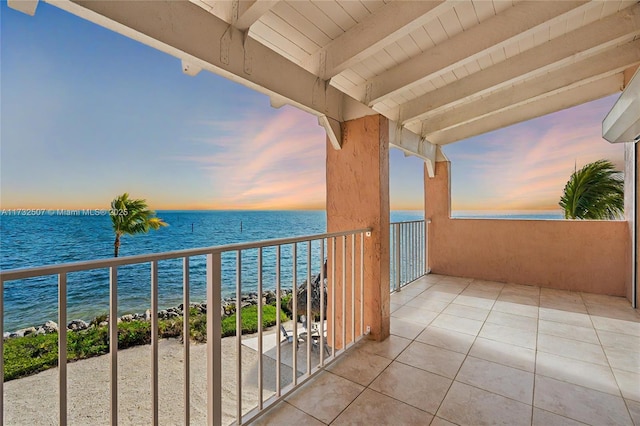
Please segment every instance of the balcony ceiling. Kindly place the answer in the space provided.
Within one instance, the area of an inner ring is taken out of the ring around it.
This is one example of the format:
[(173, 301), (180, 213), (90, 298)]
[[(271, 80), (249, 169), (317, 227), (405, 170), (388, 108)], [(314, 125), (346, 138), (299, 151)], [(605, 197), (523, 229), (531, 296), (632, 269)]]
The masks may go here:
[[(537, 2), (533, 1), (489, 0), (451, 1), (330, 0), (140, 1), (125, 2), (66, 0), (51, 3), (180, 58), (185, 74), (196, 74), (203, 68), (270, 95), (274, 107), (289, 103), (317, 115), (337, 149), (341, 141), (339, 122), (377, 112), (393, 120), (394, 132), (391, 143), (409, 153), (434, 161), (436, 145), (447, 144), (621, 91), (640, 61), (640, 4), (634, 0)], [(32, 12), (37, 1), (9, 0), (11, 6)]]

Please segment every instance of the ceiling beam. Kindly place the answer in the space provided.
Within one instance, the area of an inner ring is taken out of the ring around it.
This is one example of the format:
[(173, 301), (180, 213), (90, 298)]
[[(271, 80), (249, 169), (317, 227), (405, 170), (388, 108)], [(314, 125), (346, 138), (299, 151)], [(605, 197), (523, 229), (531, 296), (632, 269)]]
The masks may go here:
[(452, 143), (515, 124), (598, 99), (619, 92), (623, 83), (622, 72), (584, 85), (575, 86), (571, 89), (540, 98), (512, 109), (506, 114), (499, 112), (460, 126), (427, 135), (428, 140), (435, 144), (442, 145)]
[(414, 133), (403, 127), (399, 123), (389, 120), (389, 141), (390, 145), (401, 150), (407, 155), (415, 156), (424, 160), (430, 177), (434, 177), (437, 147), (422, 137)]
[(615, 45), (626, 38), (640, 34), (640, 4), (636, 4), (615, 14), (516, 55), (506, 60), (407, 102), (394, 110), (384, 112), (386, 116), (395, 117), (404, 124), (424, 119), (458, 103), (464, 102), (465, 98), (482, 95), (494, 90), (512, 85), (516, 80), (530, 77), (570, 62), (579, 56), (585, 56), (593, 52)]
[(445, 11), (454, 6), (441, 0), (431, 1), (412, 1), (390, 2), (376, 11), (365, 19), (336, 38), (303, 61), (302, 66), (321, 78), (328, 80), (343, 71), (379, 51), (432, 20)]
[[(82, 0), (56, 1), (50, 3), (69, 12), (183, 60), (192, 66), (202, 68), (263, 93), (275, 97), (321, 118), (326, 117), (325, 123), (339, 122), (375, 113), (367, 107), (347, 96), (299, 66), (284, 58), (221, 19), (188, 1), (92, 1)], [(336, 126), (329, 124), (325, 127), (329, 132), (335, 132)], [(341, 140), (341, 136), (333, 134), (332, 140)]]
[(271, 10), (280, 0), (254, 0), (250, 1), (244, 0), (239, 0), (238, 16), (233, 25), (240, 30), (247, 30), (265, 14)]
[(612, 143), (638, 142), (640, 139), (640, 72), (636, 71), (634, 76), (627, 81), (627, 71), (624, 76), (625, 89), (610, 111), (602, 122), (602, 132), (603, 138)]
[(7, 4), (10, 8), (14, 9), (31, 16), (34, 16), (39, 0), (7, 0)]
[(569, 88), (576, 84), (584, 85), (588, 80), (598, 80), (606, 76), (623, 72), (630, 66), (640, 63), (640, 39), (588, 58), (516, 85), (511, 88), (499, 91), (452, 109), (443, 112), (422, 122), (421, 127), (425, 133), (432, 133), (467, 123), (497, 112), (505, 113), (523, 103), (529, 102), (533, 99), (544, 96), (552, 92), (556, 93)]
[(428, 79), (452, 70), (462, 63), (471, 62), (490, 50), (507, 43), (516, 37), (522, 37), (537, 27), (587, 3), (586, 1), (572, 1), (546, 2), (542, 8), (539, 2), (525, 1), (519, 3), (475, 26), (388, 70), (360, 85), (352, 92), (354, 96), (370, 106), (380, 102), (401, 91), (421, 84)]

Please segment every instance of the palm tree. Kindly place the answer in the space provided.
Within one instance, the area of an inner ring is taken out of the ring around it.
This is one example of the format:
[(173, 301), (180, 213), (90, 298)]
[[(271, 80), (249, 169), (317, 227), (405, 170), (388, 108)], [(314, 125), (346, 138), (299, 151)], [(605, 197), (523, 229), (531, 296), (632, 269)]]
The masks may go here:
[(599, 160), (586, 165), (581, 169), (574, 172), (565, 186), (559, 205), (564, 209), (565, 219), (581, 219), (610, 220), (621, 218), (624, 212), (624, 184), (621, 172), (617, 171), (612, 163), (606, 160)]
[(121, 236), (125, 234), (133, 235), (142, 233), (146, 233), (151, 229), (155, 230), (168, 225), (163, 220), (155, 216), (155, 212), (149, 209), (144, 199), (130, 199), (128, 193), (125, 193), (117, 197), (111, 202), (110, 216), (115, 234), (114, 251), (114, 257), (118, 257)]

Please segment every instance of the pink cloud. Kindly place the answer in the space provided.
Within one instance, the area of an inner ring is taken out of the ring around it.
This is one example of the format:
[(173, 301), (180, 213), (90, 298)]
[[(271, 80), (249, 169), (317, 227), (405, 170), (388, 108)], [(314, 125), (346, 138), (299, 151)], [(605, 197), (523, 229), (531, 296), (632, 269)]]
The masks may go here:
[(259, 208), (323, 208), (325, 200), (325, 139), (324, 130), (318, 126), (315, 117), (293, 108), (285, 107), (268, 117), (252, 114), (248, 114), (233, 122), (223, 122), (211, 121), (204, 123), (211, 128), (212, 136), (197, 141), (209, 145), (216, 151), (215, 155), (200, 157), (188, 156), (179, 159), (195, 163), (209, 178), (214, 189), (214, 199), (206, 200), (211, 208), (240, 209)]

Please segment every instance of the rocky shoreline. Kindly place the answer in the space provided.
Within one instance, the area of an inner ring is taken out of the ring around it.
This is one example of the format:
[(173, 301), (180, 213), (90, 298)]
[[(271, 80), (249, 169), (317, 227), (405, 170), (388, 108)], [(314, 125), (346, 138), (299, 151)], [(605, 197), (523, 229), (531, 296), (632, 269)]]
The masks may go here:
[[(34, 335), (57, 333), (59, 329), (58, 323), (50, 320), (39, 326), (33, 326), (24, 328), (11, 332), (4, 332), (4, 339), (16, 338)], [(108, 325), (110, 319), (106, 314), (95, 318), (88, 322), (81, 319), (74, 319), (67, 324), (67, 330), (73, 332), (81, 331), (97, 326), (99, 327)], [(118, 323), (122, 322), (141, 321), (151, 321), (151, 312), (148, 308), (144, 313), (136, 313), (124, 314), (117, 319)], [(183, 314), (184, 304), (158, 311), (158, 319), (164, 320), (168, 319), (181, 317)], [(222, 300), (220, 311), (221, 318), (229, 316), (235, 313), (236, 305), (236, 297), (227, 297)], [(250, 292), (242, 295), (241, 304), (242, 308), (249, 306), (258, 304), (258, 294), (255, 292)], [(276, 293), (272, 289), (263, 293), (262, 301), (263, 305), (275, 303), (276, 299)], [(207, 303), (205, 301), (198, 303), (191, 303), (190, 307), (203, 314), (207, 313)], [(291, 289), (282, 289), (281, 292), (283, 298), (290, 295), (292, 293)]]

